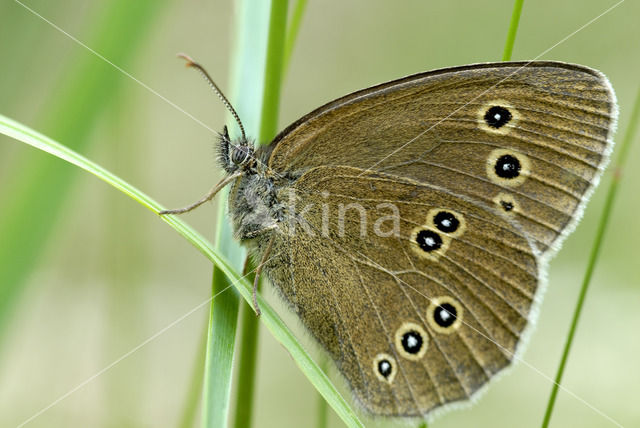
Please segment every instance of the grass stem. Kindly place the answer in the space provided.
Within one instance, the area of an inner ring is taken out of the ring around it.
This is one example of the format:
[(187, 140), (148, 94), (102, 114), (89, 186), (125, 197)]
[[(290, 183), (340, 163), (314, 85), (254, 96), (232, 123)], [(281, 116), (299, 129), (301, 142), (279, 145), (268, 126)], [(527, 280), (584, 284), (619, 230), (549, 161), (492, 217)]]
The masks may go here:
[(286, 35), (284, 52), (283, 65), (284, 74), (288, 71), (291, 58), (302, 20), (307, 4), (307, 0), (297, 0), (293, 10), (291, 18)]
[[(265, 144), (272, 140), (276, 133), (282, 80), (284, 47), (288, 7), (288, 2), (284, 0), (272, 0), (269, 21), (263, 95), (263, 100), (260, 123), (259, 143)], [(237, 393), (234, 426), (238, 428), (250, 427), (253, 414), (254, 395), (257, 367), (257, 353), (259, 334), (259, 322), (251, 305), (244, 305), (242, 313), (242, 323), (239, 352), (240, 356), (237, 383)], [(254, 271), (255, 267), (248, 259), (245, 264), (251, 267), (250, 271)], [(255, 275), (249, 275), (251, 284)]]
[[(253, 402), (256, 377), (259, 322), (256, 314), (250, 304), (245, 304), (242, 309), (242, 315), (239, 347), (238, 370), (236, 401), (234, 424), (235, 428), (246, 428), (251, 426), (253, 411)], [(247, 276), (247, 280), (252, 284), (255, 277), (255, 266), (249, 259), (245, 270), (252, 273)]]
[(502, 61), (510, 61), (512, 57), (512, 54), (516, 36), (522, 9), (524, 0), (515, 0), (510, 24), (503, 54)]
[(265, 80), (263, 101), (259, 137), (259, 142), (262, 144), (269, 142), (275, 137), (278, 127), (278, 121), (283, 68), (288, 5), (288, 0), (272, 0), (271, 7), (267, 47), (267, 54), (265, 70)]
[(542, 423), (542, 428), (547, 428), (549, 425), (557, 395), (569, 355), (592, 276), (598, 257), (615, 199), (625, 163), (627, 159), (627, 154), (640, 120), (640, 89), (639, 89), (632, 112), (629, 124), (619, 151), (618, 157), (613, 169), (613, 177), (607, 192), (606, 198), (587, 266), (567, 337), (560, 362)]

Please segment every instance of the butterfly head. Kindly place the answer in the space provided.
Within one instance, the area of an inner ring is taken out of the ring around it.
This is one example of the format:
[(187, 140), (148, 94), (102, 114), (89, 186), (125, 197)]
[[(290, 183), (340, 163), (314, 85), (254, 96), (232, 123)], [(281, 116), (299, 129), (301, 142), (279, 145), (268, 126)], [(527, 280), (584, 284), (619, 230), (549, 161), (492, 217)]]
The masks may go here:
[(219, 140), (219, 158), (221, 165), (228, 173), (232, 174), (239, 171), (250, 172), (255, 168), (256, 162), (253, 144), (244, 136), (234, 140), (230, 139), (227, 127), (225, 126)]

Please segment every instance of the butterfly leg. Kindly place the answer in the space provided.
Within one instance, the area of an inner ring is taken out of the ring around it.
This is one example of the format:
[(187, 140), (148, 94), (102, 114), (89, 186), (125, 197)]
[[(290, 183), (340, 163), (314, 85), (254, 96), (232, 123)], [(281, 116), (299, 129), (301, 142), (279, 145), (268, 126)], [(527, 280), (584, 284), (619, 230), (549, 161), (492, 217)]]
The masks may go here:
[(169, 210), (163, 210), (159, 212), (160, 215), (175, 214), (181, 214), (192, 210), (196, 208), (206, 202), (212, 199), (218, 192), (232, 181), (242, 174), (239, 172), (224, 178), (213, 187), (211, 189), (206, 195), (196, 202), (192, 204), (182, 208)]
[(255, 272), (255, 276), (253, 286), (253, 303), (256, 316), (260, 316), (261, 314), (257, 299), (257, 292), (259, 281), (260, 276), (263, 266), (267, 263), (268, 259), (270, 253), (276, 236), (274, 231), (272, 234), (266, 249), (263, 254), (259, 264), (258, 265)]

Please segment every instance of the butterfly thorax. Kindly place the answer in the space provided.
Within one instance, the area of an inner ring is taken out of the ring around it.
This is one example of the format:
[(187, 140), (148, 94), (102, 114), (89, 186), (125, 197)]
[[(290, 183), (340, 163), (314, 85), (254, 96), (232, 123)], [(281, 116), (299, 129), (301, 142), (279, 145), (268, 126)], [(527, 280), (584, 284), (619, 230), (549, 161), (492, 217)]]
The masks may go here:
[(262, 233), (274, 228), (284, 219), (283, 206), (277, 199), (278, 183), (282, 181), (267, 167), (268, 149), (261, 148), (254, 151), (252, 142), (245, 139), (230, 140), (226, 127), (220, 137), (219, 161), (228, 173), (240, 175), (232, 184), (229, 196), (229, 207), (236, 237), (242, 241), (249, 240), (256, 237)]
[(277, 199), (277, 189), (272, 178), (260, 173), (244, 173), (233, 183), (229, 196), (229, 207), (236, 237), (242, 241), (254, 238), (266, 231), (274, 229), (283, 219), (283, 204)]

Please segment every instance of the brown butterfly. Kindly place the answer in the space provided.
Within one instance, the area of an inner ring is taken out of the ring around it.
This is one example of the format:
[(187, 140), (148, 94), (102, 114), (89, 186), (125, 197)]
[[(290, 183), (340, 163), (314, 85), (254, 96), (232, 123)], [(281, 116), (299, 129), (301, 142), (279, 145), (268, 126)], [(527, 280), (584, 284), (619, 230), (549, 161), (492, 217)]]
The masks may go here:
[(541, 283), (548, 258), (577, 223), (610, 155), (617, 110), (613, 89), (602, 73), (583, 66), (556, 62), (523, 62), (477, 64), (426, 72), (358, 91), (322, 106), (286, 128), (268, 145), (254, 149), (232, 107), (201, 66), (188, 59), (189, 65), (203, 72), (239, 123), (243, 135), (233, 142), (225, 128), (220, 140), (220, 162), (228, 174), (206, 197), (189, 207), (163, 213), (183, 213), (212, 198), (219, 189), (230, 183), (229, 208), (237, 238), (252, 249), (260, 268), (310, 333), (326, 350), (364, 408), (374, 415), (422, 416), (452, 403), (468, 400), (517, 357), (541, 297)]

